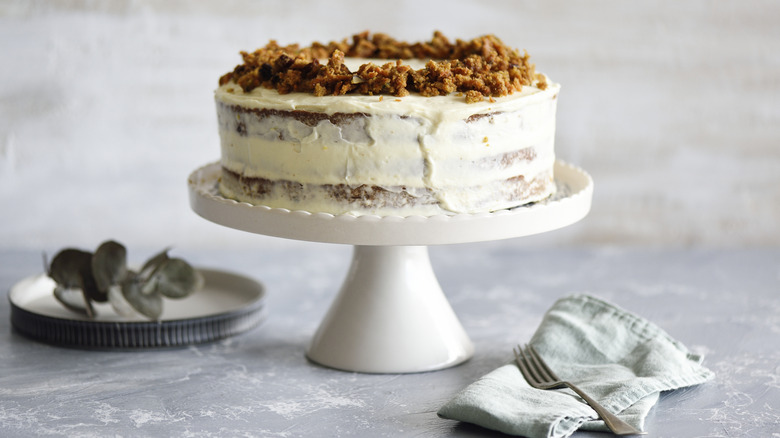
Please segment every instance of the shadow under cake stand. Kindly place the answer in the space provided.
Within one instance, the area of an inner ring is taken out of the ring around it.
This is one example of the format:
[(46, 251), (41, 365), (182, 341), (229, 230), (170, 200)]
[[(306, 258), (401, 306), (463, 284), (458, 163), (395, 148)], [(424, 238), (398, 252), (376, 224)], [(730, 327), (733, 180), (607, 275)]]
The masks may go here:
[(217, 187), (221, 171), (220, 163), (212, 163), (194, 171), (188, 181), (191, 207), (197, 214), (210, 221), (232, 228), (258, 234), (298, 240), (354, 245), (354, 249), (350, 268), (339, 292), (312, 339), (306, 353), (309, 359), (324, 366), (347, 371), (371, 373), (409, 373), (444, 369), (464, 362), (473, 355), (474, 348), (438, 283), (430, 262), (427, 245), (488, 241), (532, 235), (564, 227), (582, 219), (590, 210), (593, 188), (592, 178), (582, 169), (557, 161), (554, 169), (557, 193), (550, 199), (527, 206), (490, 213), (407, 217), (363, 215), (359, 216), (295, 211), (237, 202), (220, 196)]

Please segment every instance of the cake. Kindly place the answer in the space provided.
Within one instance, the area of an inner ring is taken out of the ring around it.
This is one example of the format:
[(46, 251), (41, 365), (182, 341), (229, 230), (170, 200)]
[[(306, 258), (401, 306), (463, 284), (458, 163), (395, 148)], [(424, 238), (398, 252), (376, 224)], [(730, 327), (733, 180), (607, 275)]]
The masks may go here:
[(536, 71), (527, 54), (508, 47), (493, 35), (452, 43), (438, 31), (428, 43), (404, 43), (382, 34), (371, 35), (366, 32), (340, 42), (315, 43), (308, 47), (281, 46), (274, 41), (251, 53), (241, 52), (244, 62), (221, 77), (215, 94), (221, 149), (221, 176), (218, 189), (224, 197), (267, 207), (339, 214), (394, 216), (424, 216), (490, 212), (544, 200), (556, 191), (553, 177), (556, 100), (560, 86)]

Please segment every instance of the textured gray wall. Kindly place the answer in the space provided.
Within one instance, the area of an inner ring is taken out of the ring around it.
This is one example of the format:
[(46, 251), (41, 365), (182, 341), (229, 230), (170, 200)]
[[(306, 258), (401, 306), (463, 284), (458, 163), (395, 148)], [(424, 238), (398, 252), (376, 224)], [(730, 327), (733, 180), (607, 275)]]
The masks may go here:
[(46, 249), (68, 244), (90, 247), (107, 238), (118, 238), (130, 246), (225, 247), (291, 245), (295, 242), (250, 235), (213, 224), (195, 215), (188, 206), (186, 177), (197, 166), (219, 159), (212, 92), (219, 76), (239, 62), (238, 50), (251, 50), (274, 38), (283, 43), (338, 40), (363, 30), (388, 33), (403, 40), (428, 39), (436, 28), (452, 38), (469, 38), (492, 32), (512, 45), (529, 51), (538, 68), (563, 85), (559, 106), (557, 149), (559, 157), (586, 168), (597, 182), (592, 212), (585, 220), (562, 231), (501, 243), (519, 245), (775, 246), (780, 244), (780, 31), (780, 3), (771, 1), (545, 2), (517, 1), (398, 1), (376, 15), (376, 3), (350, 0), (279, 2), (234, 0), (226, 3), (123, 1), (109, 2), (71, 1), (50, 2), (0, 1), (0, 246)]

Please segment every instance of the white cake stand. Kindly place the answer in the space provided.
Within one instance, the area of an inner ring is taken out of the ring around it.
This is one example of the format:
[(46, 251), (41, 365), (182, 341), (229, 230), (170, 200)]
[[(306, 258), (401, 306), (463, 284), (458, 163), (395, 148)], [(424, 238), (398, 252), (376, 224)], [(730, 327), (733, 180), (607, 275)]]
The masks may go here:
[(193, 210), (207, 220), (239, 230), (290, 239), (355, 245), (351, 266), (339, 293), (314, 336), (307, 351), (310, 360), (329, 367), (349, 371), (372, 373), (409, 373), (442, 369), (462, 363), (473, 355), (473, 346), (442, 291), (430, 264), (427, 245), (489, 241), (537, 234), (569, 225), (583, 218), (590, 209), (593, 187), (592, 178), (583, 170), (558, 161), (554, 170), (558, 193), (550, 199), (533, 205), (490, 213), (424, 217), (390, 217), (338, 215), (272, 208), (241, 203), (221, 197), (216, 190), (221, 171), (219, 163), (209, 164), (193, 172), (189, 178), (190, 203)]

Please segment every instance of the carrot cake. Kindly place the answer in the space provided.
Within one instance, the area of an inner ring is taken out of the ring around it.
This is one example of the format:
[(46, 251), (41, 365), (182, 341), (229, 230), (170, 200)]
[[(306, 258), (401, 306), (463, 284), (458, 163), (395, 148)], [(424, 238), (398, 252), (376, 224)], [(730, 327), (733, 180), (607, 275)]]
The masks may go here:
[(281, 46), (274, 41), (252, 53), (242, 52), (243, 63), (221, 77), (215, 94), (221, 149), (222, 175), (218, 186), (222, 195), (235, 200), (277, 208), (337, 214), (400, 216), (475, 213), (505, 209), (543, 200), (555, 191), (553, 176), (556, 100), (560, 86), (536, 71), (527, 54), (511, 48), (492, 35), (452, 42), (437, 31), (430, 42), (404, 43), (383, 34), (357, 34), (350, 40), (322, 44)]

